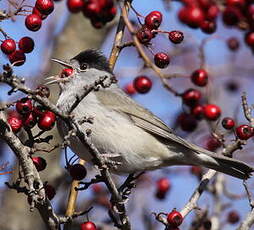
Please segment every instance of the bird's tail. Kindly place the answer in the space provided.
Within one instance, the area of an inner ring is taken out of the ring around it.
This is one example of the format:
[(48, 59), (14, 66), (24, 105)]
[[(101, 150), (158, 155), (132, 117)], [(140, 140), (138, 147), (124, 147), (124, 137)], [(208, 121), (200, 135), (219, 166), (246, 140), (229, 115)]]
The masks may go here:
[[(177, 145), (177, 149), (185, 155), (182, 159), (181, 164), (190, 164), (190, 161), (194, 165), (203, 166), (232, 176), (241, 179), (248, 179), (254, 171), (254, 168), (245, 163), (241, 161), (224, 156), (220, 155), (202, 148), (187, 141), (177, 136), (177, 140), (173, 140), (175, 141), (174, 145), (168, 145), (171, 146)], [(174, 148), (173, 151), (177, 151)]]
[(209, 153), (199, 153), (199, 158), (201, 161), (201, 165), (208, 168), (230, 175), (240, 179), (248, 179), (251, 175), (254, 170), (251, 166), (250, 166), (241, 161), (227, 157), (217, 155), (214, 153)]

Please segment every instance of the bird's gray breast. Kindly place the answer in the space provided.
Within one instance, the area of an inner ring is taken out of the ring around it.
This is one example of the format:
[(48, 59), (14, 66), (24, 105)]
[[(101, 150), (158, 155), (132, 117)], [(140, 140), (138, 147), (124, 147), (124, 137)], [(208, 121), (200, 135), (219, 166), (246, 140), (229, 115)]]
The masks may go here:
[[(162, 163), (162, 160), (168, 156), (168, 149), (154, 137), (142, 129), (134, 125), (133, 121), (127, 115), (115, 110), (103, 106), (97, 98), (95, 93), (92, 92), (80, 102), (73, 112), (74, 116), (76, 120), (83, 120), (84, 117), (93, 117), (93, 124), (87, 123), (87, 122), (80, 124), (79, 129), (83, 131), (83, 132), (90, 128), (91, 132), (91, 141), (100, 152), (106, 156), (110, 156), (110, 160), (122, 163), (118, 167), (118, 172), (126, 172), (126, 173), (156, 168)], [(81, 143), (77, 137), (71, 137), (70, 144), (71, 149), (80, 157), (86, 160), (90, 160), (91, 157), (84, 145)], [(71, 103), (74, 103), (70, 96), (64, 99), (60, 97), (57, 106), (61, 109), (66, 110), (67, 107), (71, 107)], [(68, 128), (60, 120), (58, 123), (60, 132), (64, 135), (68, 133)]]

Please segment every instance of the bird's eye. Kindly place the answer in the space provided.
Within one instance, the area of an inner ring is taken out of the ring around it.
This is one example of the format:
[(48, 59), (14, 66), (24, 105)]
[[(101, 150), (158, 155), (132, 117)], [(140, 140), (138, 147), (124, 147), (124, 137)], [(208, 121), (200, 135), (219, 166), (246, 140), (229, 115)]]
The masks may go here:
[(88, 65), (86, 63), (82, 63), (80, 66), (80, 69), (83, 70), (87, 69)]

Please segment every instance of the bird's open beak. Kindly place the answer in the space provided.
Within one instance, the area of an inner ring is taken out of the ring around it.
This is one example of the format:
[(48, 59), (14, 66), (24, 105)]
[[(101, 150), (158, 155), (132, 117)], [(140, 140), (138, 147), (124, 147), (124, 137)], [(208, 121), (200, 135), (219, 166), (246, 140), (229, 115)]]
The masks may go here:
[(52, 60), (51, 58), (52, 61), (62, 65), (65, 67), (69, 68), (73, 68), (71, 64), (68, 63), (58, 59), (53, 58)]
[[(55, 75), (57, 76), (52, 76), (45, 79), (46, 80), (50, 80), (44, 84), (46, 85), (51, 85), (57, 83), (63, 83), (69, 81), (69, 80), (61, 78), (59, 75)], [(58, 59), (53, 58), (52, 60), (51, 58), (52, 61), (62, 65), (63, 66), (67, 68), (71, 68), (72, 70), (73, 66), (71, 64)]]

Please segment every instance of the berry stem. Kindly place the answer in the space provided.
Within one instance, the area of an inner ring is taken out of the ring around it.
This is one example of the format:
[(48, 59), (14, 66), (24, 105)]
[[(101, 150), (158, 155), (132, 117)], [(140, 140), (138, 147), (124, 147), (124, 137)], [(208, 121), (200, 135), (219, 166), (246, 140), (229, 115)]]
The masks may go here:
[(132, 23), (129, 21), (128, 16), (128, 10), (125, 5), (122, 9), (122, 16), (125, 23), (128, 29), (132, 36), (133, 40), (133, 41), (138, 52), (142, 58), (145, 63), (146, 66), (151, 68), (159, 77), (160, 78), (162, 83), (165, 88), (176, 96), (180, 95), (179, 94), (176, 90), (171, 87), (164, 76), (156, 66), (154, 65), (146, 54), (143, 48), (136, 35), (135, 30), (133, 27)]
[(139, 19), (139, 17), (144, 18), (146, 18), (138, 12), (137, 11), (132, 5), (130, 2), (130, 7)]
[(160, 30), (152, 30), (152, 33), (164, 33), (169, 34), (169, 32), (168, 31)]
[(7, 40), (8, 36), (6, 32), (0, 27), (0, 31)]

